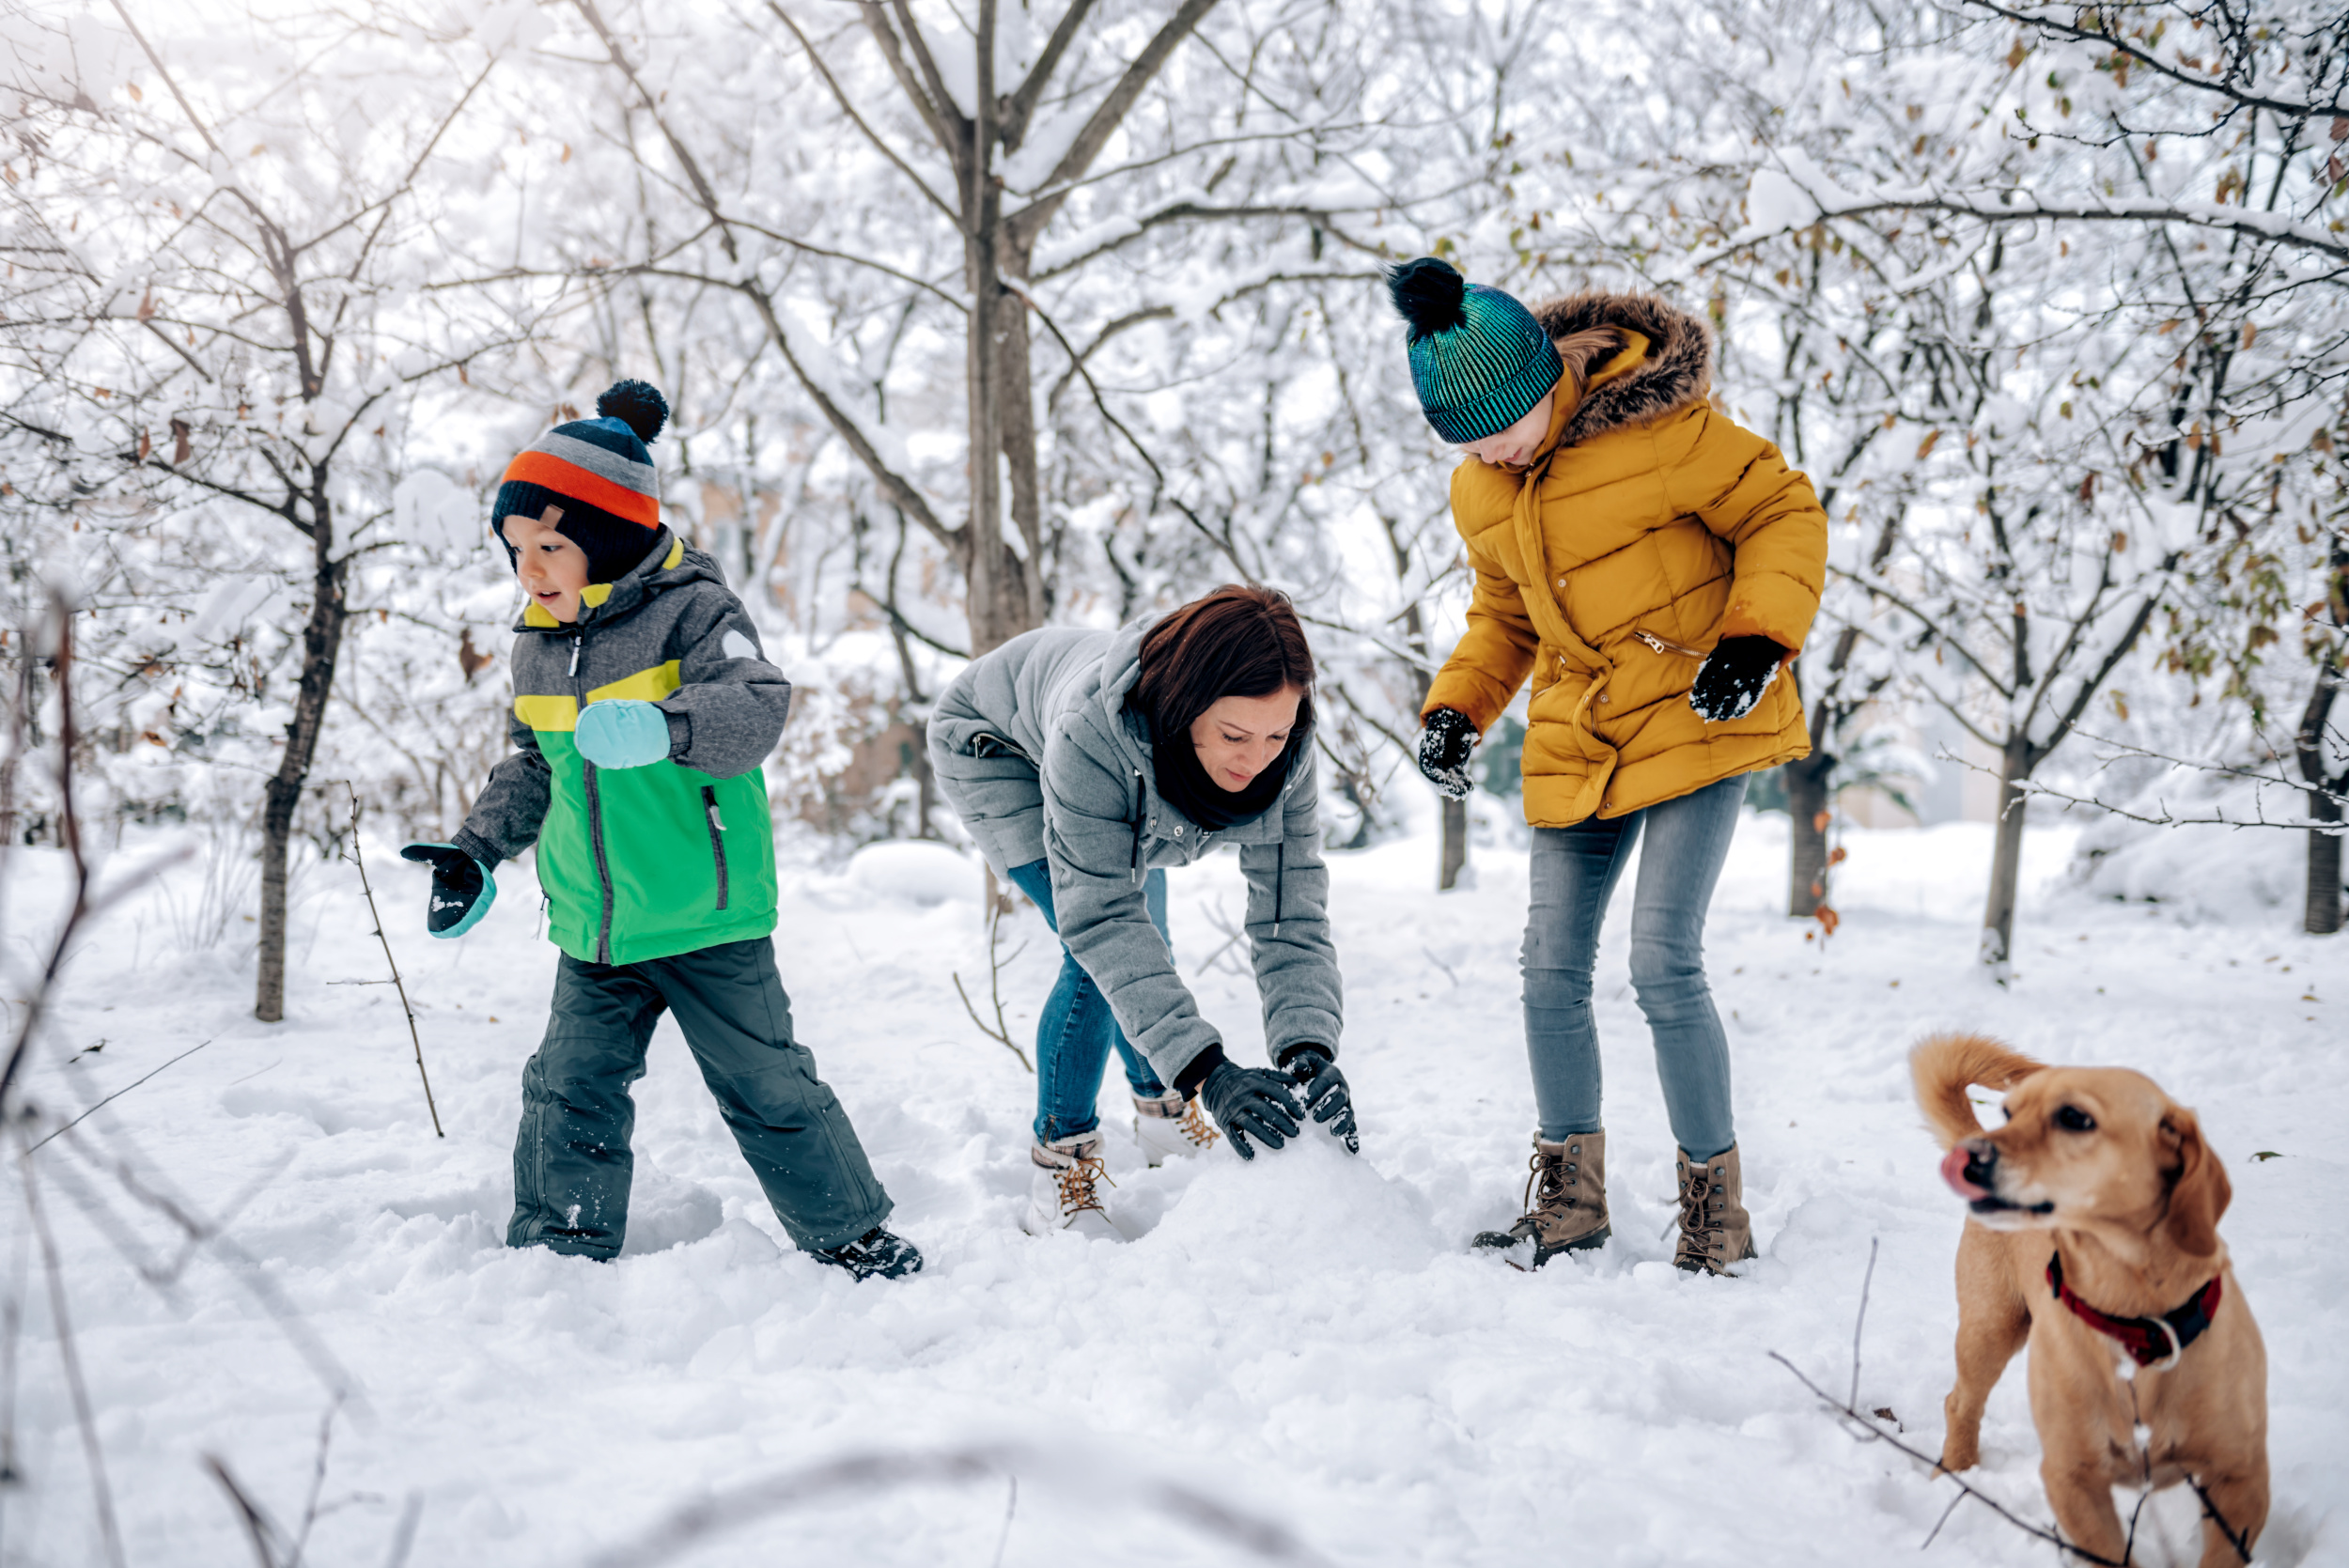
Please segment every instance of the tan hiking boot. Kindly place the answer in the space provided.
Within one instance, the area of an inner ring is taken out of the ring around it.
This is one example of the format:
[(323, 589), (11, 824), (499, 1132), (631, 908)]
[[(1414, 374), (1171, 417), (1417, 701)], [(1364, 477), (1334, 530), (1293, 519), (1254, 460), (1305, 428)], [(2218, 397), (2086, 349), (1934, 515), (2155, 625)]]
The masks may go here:
[(1474, 1238), (1475, 1247), (1500, 1249), (1532, 1245), (1532, 1267), (1539, 1267), (1560, 1252), (1598, 1248), (1610, 1236), (1610, 1228), (1605, 1194), (1605, 1133), (1603, 1129), (1552, 1143), (1535, 1137), (1525, 1197), (1526, 1212), (1508, 1231), (1481, 1233)]
[(1135, 1137), (1150, 1167), (1159, 1167), (1168, 1158), (1201, 1154), (1219, 1141), (1221, 1133), (1204, 1115), (1195, 1098), (1186, 1099), (1179, 1091), (1170, 1090), (1157, 1098), (1133, 1094)]
[(1731, 1264), (1757, 1257), (1752, 1242), (1750, 1217), (1742, 1203), (1742, 1181), (1739, 1152), (1735, 1146), (1707, 1161), (1696, 1161), (1684, 1149), (1678, 1152), (1680, 1237), (1673, 1262), (1684, 1270), (1734, 1278)]
[(1067, 1231), (1094, 1239), (1122, 1241), (1128, 1239), (1112, 1219), (1097, 1191), (1098, 1186), (1109, 1181), (1101, 1156), (1104, 1139), (1098, 1129), (1050, 1143), (1036, 1142), (1032, 1146), (1032, 1178), (1028, 1203), (1020, 1221), (1022, 1230), (1034, 1236)]

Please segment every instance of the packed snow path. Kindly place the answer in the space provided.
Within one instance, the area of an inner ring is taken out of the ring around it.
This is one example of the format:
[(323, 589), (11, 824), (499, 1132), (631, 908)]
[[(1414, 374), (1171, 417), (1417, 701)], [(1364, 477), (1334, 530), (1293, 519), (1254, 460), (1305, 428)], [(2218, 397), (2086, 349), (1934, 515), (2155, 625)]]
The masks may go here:
[[(1845, 1435), (1768, 1353), (1843, 1390), (1871, 1241), (1880, 1243), (1858, 1396), (1937, 1451), (1955, 1315), (1950, 1273), (1961, 1219), (1909, 1097), (1905, 1048), (1929, 1030), (1977, 1027), (2050, 1061), (2137, 1065), (2198, 1111), (2235, 1186), (2223, 1230), (2269, 1345), (2276, 1498), (2262, 1562), (2349, 1562), (2349, 1368), (2336, 1331), (2349, 1271), (2335, 1213), (2349, 1153), (2344, 942), (2288, 934), (2289, 918), (2185, 927), (2169, 908), (2092, 902), (2051, 884), (2069, 839), (2035, 829), (2015, 985), (1998, 990), (1971, 964), (1986, 829), (1851, 835), (1840, 934), (1824, 946), (1782, 916), (1783, 818), (1747, 819), (1713, 911), (1709, 963), (1732, 1040), (1759, 1260), (1736, 1281), (1683, 1277), (1669, 1265), (1672, 1149), (1626, 972), (1623, 897), (1600, 954), (1614, 1240), (1532, 1275), (1464, 1250), (1469, 1235), (1517, 1213), (1532, 1116), (1516, 1002), (1524, 858), (1480, 847), (1475, 888), (1436, 896), (1424, 839), (1333, 857), (1332, 908), (1348, 991), (1344, 1055), (1363, 1126), (1359, 1162), (1320, 1142), (1244, 1166), (1227, 1154), (1152, 1172), (1135, 1158), (1114, 1070), (1103, 1100), (1117, 1211), (1148, 1233), (1129, 1247), (1020, 1234), (1033, 1080), (964, 1018), (949, 972), (985, 979), (975, 863), (958, 884), (875, 861), (856, 876), (786, 872), (778, 955), (801, 1033), (853, 1116), (929, 1268), (913, 1281), (856, 1283), (789, 1252), (669, 1022), (638, 1091), (636, 1191), (628, 1255), (610, 1265), (503, 1249), (520, 1074), (542, 1024), (553, 951), (534, 938), (528, 868), (505, 868), (506, 902), (461, 944), (422, 936), (423, 877), (380, 850), (370, 861), (422, 1023), (447, 1141), (432, 1139), (397, 1002), (347, 864), (311, 865), (300, 888), (288, 1022), (252, 1021), (250, 960), (174, 951), (164, 890), (110, 914), (75, 959), (31, 1088), (43, 1106), (78, 1110), (208, 1037), (214, 1042), (35, 1156), (131, 1563), (232, 1562), (250, 1554), (202, 1455), (217, 1455), (289, 1529), (304, 1512), (329, 1394), (318, 1373), (213, 1254), (151, 1289), (75, 1201), (111, 1188), (80, 1151), (129, 1153), (209, 1214), (363, 1390), (336, 1420), (308, 1564), (374, 1568), (416, 1506), (412, 1564), (571, 1564), (640, 1537), (683, 1503), (837, 1455), (1016, 1441), (1040, 1456), (1014, 1498), (1001, 1478), (825, 1496), (677, 1557), (699, 1564), (1236, 1563), (1244, 1556), (1180, 1515), (1134, 1503), (1136, 1483), (1174, 1481), (1284, 1527), (1332, 1563), (1879, 1563), (1913, 1557), (1952, 1494), (1912, 1463)], [(0, 1492), (0, 1560), (58, 1565), (103, 1560), (38, 1259), (11, 1198), (10, 1295), (24, 1303), (13, 1459), (24, 1481)], [(1200, 971), (1241, 896), (1229, 858), (1172, 877), (1177, 960), (1243, 1061), (1258, 1051), (1252, 987), (1235, 954)], [(1982, 1485), (2031, 1518), (2046, 1519), (2019, 1358), (1990, 1405)], [(1972, 1503), (1943, 1529), (1930, 1560), (1956, 1566), (2054, 1560)], [(18, 970), (60, 884), (54, 854), (20, 852), (6, 903)], [(1023, 1046), (1056, 955), (1032, 911), (1005, 990)], [(138, 1216), (130, 1229), (168, 1262), (169, 1234)], [(2161, 1514), (2173, 1539), (2190, 1541), (2191, 1503)], [(169, 845), (132, 839), (117, 870)]]

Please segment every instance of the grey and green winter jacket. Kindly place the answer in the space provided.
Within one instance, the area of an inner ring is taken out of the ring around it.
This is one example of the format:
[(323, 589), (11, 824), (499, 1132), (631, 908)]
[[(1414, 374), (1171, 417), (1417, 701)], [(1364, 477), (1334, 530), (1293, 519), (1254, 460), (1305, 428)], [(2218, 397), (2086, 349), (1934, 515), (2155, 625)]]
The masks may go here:
[[(761, 653), (755, 629), (712, 559), (663, 529), (646, 559), (615, 582), (586, 587), (577, 623), (563, 625), (535, 602), (526, 607), (512, 657), (514, 754), (497, 766), (453, 843), (490, 866), (537, 844), (537, 872), (549, 903), (549, 934), (563, 951), (585, 962), (626, 965), (770, 934), (776, 924), (777, 901), (771, 823), (760, 765), (776, 745), (788, 712), (790, 683)], [(654, 701), (665, 713), (671, 739), (669, 758), (632, 769), (601, 769), (583, 760), (572, 738), (582, 706), (613, 697)]]
[(927, 732), (928, 753), (938, 784), (999, 874), (1041, 859), (1048, 862), (1061, 939), (1108, 1000), (1121, 1027), (1168, 1083), (1190, 1084), (1186, 1069), (1221, 1039), (1198, 1009), (1144, 908), (1143, 879), (1149, 867), (1187, 864), (1225, 845), (1237, 845), (1249, 891), (1245, 919), (1270, 1054), (1308, 1041), (1335, 1053), (1342, 1021), (1341, 983), (1327, 917), (1328, 875), (1321, 852), (1316, 777), (1310, 734), (1301, 734), (1282, 795), (1264, 815), (1206, 833), (1158, 795), (1148, 727), (1124, 705), (1139, 675), (1139, 648), (1153, 617), (1113, 632), (1049, 628), (1023, 634), (971, 663), (940, 698)]

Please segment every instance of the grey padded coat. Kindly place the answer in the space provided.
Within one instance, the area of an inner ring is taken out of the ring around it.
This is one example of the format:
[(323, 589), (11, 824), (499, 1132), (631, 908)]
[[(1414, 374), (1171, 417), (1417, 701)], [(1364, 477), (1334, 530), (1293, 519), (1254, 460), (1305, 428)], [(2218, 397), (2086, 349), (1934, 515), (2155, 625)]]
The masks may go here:
[(1049, 628), (1022, 634), (971, 663), (942, 694), (927, 729), (928, 754), (940, 786), (999, 874), (1041, 859), (1048, 862), (1061, 939), (1105, 996), (1124, 1032), (1169, 1084), (1221, 1036), (1200, 1014), (1144, 908), (1143, 879), (1149, 867), (1187, 864), (1225, 845), (1237, 845), (1249, 891), (1244, 923), (1263, 1008), (1267, 1047), (1275, 1059), (1289, 1046), (1311, 1041), (1335, 1055), (1342, 1020), (1341, 983), (1327, 917), (1328, 880), (1317, 816), (1317, 776), (1309, 732), (1300, 736), (1288, 779), (1274, 807), (1256, 818), (1206, 833), (1159, 796), (1147, 726), (1125, 708), (1151, 617), (1114, 632)]

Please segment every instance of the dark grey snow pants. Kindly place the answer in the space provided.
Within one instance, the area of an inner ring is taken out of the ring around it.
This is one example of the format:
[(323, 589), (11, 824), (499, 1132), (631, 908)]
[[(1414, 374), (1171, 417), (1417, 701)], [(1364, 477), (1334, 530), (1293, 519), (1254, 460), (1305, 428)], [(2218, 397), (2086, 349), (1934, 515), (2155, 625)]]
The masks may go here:
[(524, 1073), (522, 1114), (514, 1154), (516, 1202), (506, 1244), (610, 1259), (623, 1247), (632, 1169), (630, 1085), (644, 1074), (648, 1041), (663, 1008), (673, 1011), (720, 1110), (788, 1234), (803, 1250), (830, 1249), (853, 1240), (882, 1222), (892, 1209), (833, 1092), (817, 1079), (812, 1054), (793, 1040), (789, 1006), (774, 965), (771, 939), (762, 937), (635, 964), (606, 966), (561, 955), (546, 1035)]

